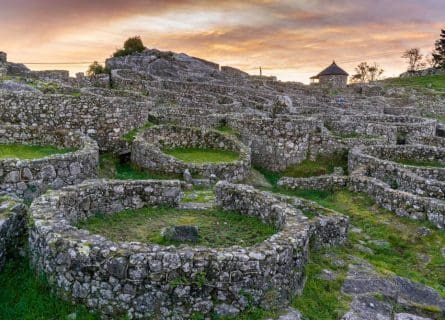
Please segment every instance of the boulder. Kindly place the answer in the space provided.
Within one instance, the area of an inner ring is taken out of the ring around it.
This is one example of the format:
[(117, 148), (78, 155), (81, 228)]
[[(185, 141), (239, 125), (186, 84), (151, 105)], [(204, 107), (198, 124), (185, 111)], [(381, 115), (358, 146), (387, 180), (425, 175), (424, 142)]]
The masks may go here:
[(162, 232), (162, 236), (167, 240), (171, 241), (184, 242), (197, 242), (199, 238), (198, 226), (183, 225), (181, 226), (173, 226), (165, 228)]

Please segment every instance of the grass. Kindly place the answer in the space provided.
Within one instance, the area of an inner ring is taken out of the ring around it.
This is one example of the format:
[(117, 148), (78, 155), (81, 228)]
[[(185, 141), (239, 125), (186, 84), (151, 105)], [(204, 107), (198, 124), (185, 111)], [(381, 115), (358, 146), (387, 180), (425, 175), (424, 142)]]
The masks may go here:
[(80, 228), (87, 229), (96, 234), (100, 234), (114, 241), (137, 241), (147, 243), (155, 243), (165, 245), (178, 245), (178, 243), (165, 240), (161, 235), (161, 231), (164, 227), (179, 225), (196, 225), (199, 229), (199, 239), (197, 244), (212, 247), (223, 247), (235, 245), (249, 246), (264, 240), (277, 231), (273, 226), (262, 223), (259, 218), (246, 216), (232, 212), (227, 212), (215, 209), (203, 210), (184, 210), (172, 208), (143, 208), (135, 210), (127, 210), (110, 215), (100, 214), (78, 224)]
[[(304, 319), (317, 320), (333, 320), (340, 319), (349, 309), (349, 303), (351, 298), (341, 293), (341, 287), (345, 278), (347, 270), (345, 266), (341, 267), (334, 265), (330, 259), (326, 258), (325, 251), (332, 252), (337, 249), (330, 248), (329, 250), (323, 250), (311, 253), (310, 261), (305, 268), (307, 279), (302, 295), (293, 299), (292, 306), (299, 310), (305, 317)], [(338, 274), (338, 278), (334, 280), (326, 280), (319, 277), (325, 269), (331, 270)]]
[(18, 144), (0, 144), (0, 159), (10, 158), (29, 159), (37, 159), (49, 156), (56, 154), (62, 154), (72, 152), (75, 150), (71, 148), (58, 148), (51, 146), (22, 145)]
[(222, 133), (225, 133), (231, 135), (238, 135), (239, 133), (238, 131), (234, 129), (227, 125), (221, 125), (217, 127), (214, 129)]
[(187, 203), (209, 203), (214, 201), (215, 199), (215, 194), (213, 189), (204, 189), (196, 188), (196, 187), (192, 190), (188, 190), (184, 192), (184, 197), (182, 198), (182, 202)]
[(424, 160), (404, 159), (400, 159), (396, 161), (396, 162), (401, 164), (413, 166), (422, 167), (428, 167), (441, 168), (445, 167), (445, 164), (438, 162), (440, 161), (430, 160)]
[(88, 312), (84, 306), (80, 305), (73, 305), (58, 298), (52, 294), (50, 287), (45, 278), (36, 274), (29, 266), (29, 262), (27, 258), (17, 256), (13, 259), (7, 262), (4, 269), (0, 274), (0, 319), (5, 320), (17, 320), (15, 319), (29, 320), (68, 319), (68, 315), (76, 315), (75, 319), (80, 320), (98, 320), (99, 317)]
[(224, 163), (233, 162), (239, 159), (239, 154), (235, 152), (224, 150), (209, 149), (191, 148), (177, 148), (169, 149), (165, 148), (161, 150), (167, 154), (172, 156), (184, 162), (189, 163), (195, 163), (199, 164), (206, 163)]
[(445, 90), (445, 75), (431, 75), (429, 76), (424, 76), (404, 78), (392, 78), (384, 80), (383, 83), (390, 86), (403, 87), (409, 87), (421, 89), (426, 89), (428, 88), (436, 90)]
[[(347, 309), (347, 303), (351, 298), (341, 293), (341, 286), (347, 271), (346, 267), (333, 265), (329, 256), (333, 256), (346, 262), (345, 266), (350, 262), (351, 256), (359, 257), (372, 263), (378, 271), (385, 275), (391, 275), (395, 274), (432, 287), (445, 297), (445, 273), (441, 248), (445, 246), (445, 231), (438, 230), (426, 222), (421, 222), (399, 217), (388, 211), (380, 208), (366, 195), (353, 193), (346, 190), (330, 192), (311, 190), (302, 190), (292, 192), (296, 195), (316, 202), (323, 206), (350, 216), (351, 226), (362, 229), (362, 233), (350, 233), (348, 241), (344, 246), (312, 252), (309, 263), (306, 267), (308, 278), (302, 295), (295, 298), (292, 304), (302, 312), (306, 319), (315, 320), (337, 320)], [(321, 279), (320, 275), (323, 269), (330, 269), (338, 274), (338, 278), (333, 281)], [(416, 234), (419, 227), (428, 227), (431, 231), (431, 235), (421, 237)], [(358, 250), (355, 244), (363, 244), (372, 249), (373, 253), (366, 253)], [(372, 243), (372, 240), (382, 240), (387, 241), (389, 245), (383, 246)], [(427, 255), (429, 262), (421, 257)]]
[(164, 179), (177, 179), (177, 176), (165, 175), (160, 174), (138, 169), (130, 163), (126, 162), (122, 162), (114, 155), (110, 153), (105, 153), (100, 155), (99, 164), (99, 176), (102, 178), (114, 179), (123, 180), (135, 180)]
[(342, 167), (347, 173), (347, 153), (338, 153), (330, 157), (320, 157), (315, 161), (307, 159), (300, 163), (289, 167), (280, 174), (283, 176), (301, 178), (316, 176), (332, 173), (335, 167)]
[(155, 126), (157, 125), (151, 122), (147, 122), (142, 126), (138, 128), (135, 128), (129, 131), (125, 134), (121, 136), (121, 139), (128, 142), (132, 142), (135, 138), (138, 133), (144, 129), (147, 129), (151, 127)]
[[(343, 255), (356, 255), (369, 261), (384, 274), (396, 274), (427, 285), (433, 287), (445, 297), (445, 276), (443, 260), (441, 253), (441, 248), (445, 247), (445, 230), (439, 230), (427, 222), (422, 222), (396, 216), (395, 214), (379, 207), (368, 196), (344, 190), (335, 192), (325, 192), (306, 190), (294, 191), (294, 195), (315, 201), (321, 205), (345, 214), (350, 217), (351, 226), (363, 229), (363, 233), (351, 233), (349, 237), (349, 244), (343, 248)], [(364, 253), (356, 250), (353, 245), (363, 243), (373, 250), (373, 254)], [(431, 231), (431, 235), (420, 237), (417, 232), (419, 227), (428, 227)], [(373, 244), (370, 240), (384, 240), (388, 242), (389, 246), (380, 246)], [(425, 255), (431, 260), (426, 263), (424, 259), (419, 259), (419, 254)]]
[(281, 173), (269, 170), (265, 168), (256, 166), (255, 165), (254, 169), (263, 175), (268, 182), (272, 185), (272, 189), (276, 189), (276, 186), (279, 180), (282, 177)]

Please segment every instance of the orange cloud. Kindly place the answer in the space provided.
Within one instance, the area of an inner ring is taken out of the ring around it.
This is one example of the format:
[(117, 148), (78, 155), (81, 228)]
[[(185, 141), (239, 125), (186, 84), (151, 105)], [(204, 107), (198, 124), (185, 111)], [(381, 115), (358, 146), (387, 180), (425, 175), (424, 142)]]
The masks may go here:
[[(308, 74), (315, 73), (335, 59), (351, 73), (358, 62), (368, 60), (386, 65), (387, 75), (392, 75), (403, 71), (404, 67), (400, 52), (411, 47), (419, 47), (426, 52), (431, 49), (444, 20), (445, 4), (442, 0), (376, 0), (372, 3), (364, 0), (315, 0), (263, 1), (259, 0), (237, 1), (213, 1), (173, 0), (166, 1), (120, 0), (95, 1), (47, 0), (33, 1), (17, 0), (2, 4), (0, 12), (0, 49), (8, 52), (11, 61), (24, 62), (89, 62), (95, 60), (103, 61), (129, 36), (140, 34), (147, 46), (182, 52), (249, 70), (256, 70), (260, 66), (269, 73), (275, 73), (283, 79), (307, 81)], [(87, 64), (70, 64), (63, 67), (73, 71), (86, 70)], [(32, 68), (59, 68), (63, 66), (51, 65), (31, 65)]]

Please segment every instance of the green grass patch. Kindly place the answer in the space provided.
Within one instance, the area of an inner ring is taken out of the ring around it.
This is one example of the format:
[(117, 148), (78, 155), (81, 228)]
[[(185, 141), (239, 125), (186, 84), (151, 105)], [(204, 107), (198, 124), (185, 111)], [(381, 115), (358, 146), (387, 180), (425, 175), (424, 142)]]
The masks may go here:
[(265, 168), (256, 166), (255, 165), (254, 169), (264, 176), (265, 179), (272, 185), (272, 189), (275, 189), (277, 184), (277, 183), (282, 176), (281, 173), (269, 170)]
[(423, 76), (404, 78), (392, 78), (384, 80), (383, 83), (390, 86), (401, 87), (409, 87), (421, 89), (445, 90), (445, 75), (432, 75), (428, 76)]
[(332, 156), (328, 157), (320, 157), (315, 161), (307, 159), (300, 163), (289, 167), (280, 174), (283, 176), (301, 178), (316, 176), (332, 173), (335, 167), (342, 167), (347, 173), (347, 153), (337, 153)]
[(187, 203), (207, 203), (214, 202), (215, 198), (215, 194), (213, 189), (203, 189), (195, 188), (192, 190), (188, 190), (184, 192), (184, 195), (182, 199), (182, 202)]
[(445, 164), (439, 162), (439, 161), (429, 160), (425, 160), (405, 159), (398, 159), (400, 160), (396, 160), (396, 162), (401, 164), (413, 166), (422, 167), (429, 167), (440, 168), (445, 167)]
[[(346, 190), (334, 192), (323, 192), (307, 190), (294, 191), (294, 195), (302, 197), (316, 202), (323, 206), (344, 214), (350, 217), (350, 222), (352, 226), (362, 229), (363, 233), (351, 233), (349, 237), (349, 245), (344, 247), (344, 253), (361, 257), (371, 262), (377, 269), (386, 274), (396, 274), (427, 285), (433, 287), (445, 297), (445, 275), (441, 248), (445, 247), (445, 230), (439, 230), (429, 223), (417, 221), (397, 216), (393, 213), (377, 206), (367, 195), (354, 193)], [(364, 253), (355, 249), (353, 244), (364, 244), (375, 252), (372, 254)], [(431, 231), (431, 235), (425, 236), (418, 236), (418, 227), (428, 227)], [(386, 240), (390, 246), (380, 246), (368, 241), (372, 240)], [(424, 259), (419, 255), (425, 255), (428, 259)]]
[(14, 144), (0, 144), (0, 159), (10, 158), (27, 159), (37, 159), (57, 154), (63, 154), (75, 151), (75, 149), (69, 148), (58, 148), (51, 146), (38, 146), (34, 145)]
[(155, 243), (165, 245), (178, 245), (178, 243), (167, 241), (161, 236), (161, 231), (164, 227), (179, 225), (194, 225), (199, 227), (199, 240), (196, 244), (212, 247), (224, 247), (234, 245), (250, 246), (266, 239), (277, 231), (272, 225), (262, 223), (259, 218), (246, 216), (233, 212), (228, 212), (215, 209), (203, 210), (185, 210), (161, 207), (163, 208), (145, 208), (134, 210), (127, 210), (110, 215), (100, 214), (78, 224), (80, 228), (87, 229), (94, 233), (102, 235), (114, 241), (137, 241), (147, 243)]
[[(346, 275), (346, 267), (340, 267), (333, 265), (331, 260), (325, 257), (325, 252), (335, 252), (335, 247), (315, 252), (311, 252), (311, 256), (309, 262), (305, 268), (307, 279), (302, 295), (295, 298), (291, 305), (299, 310), (305, 317), (304, 319), (317, 320), (335, 320), (339, 319), (348, 311), (351, 298), (341, 293), (341, 287)], [(320, 277), (324, 269), (332, 270), (338, 274), (338, 278), (334, 280), (325, 280)]]
[(93, 314), (89, 313), (85, 307), (81, 305), (73, 305), (60, 299), (53, 295), (47, 281), (44, 277), (37, 274), (29, 267), (29, 262), (27, 258), (17, 256), (13, 259), (8, 261), (0, 275), (0, 319), (5, 320), (13, 320), (20, 319), (22, 320), (67, 319), (68, 315), (76, 315), (76, 319), (81, 320), (97, 320), (101, 318)]
[(217, 127), (214, 129), (222, 133), (233, 135), (238, 135), (239, 133), (238, 131), (234, 129), (227, 125), (221, 125)]
[(174, 148), (170, 149), (166, 148), (163, 148), (162, 151), (167, 154), (172, 156), (184, 162), (189, 163), (195, 163), (199, 164), (206, 163), (224, 163), (233, 162), (239, 159), (239, 154), (232, 151), (211, 149), (191, 148)]
[(151, 128), (152, 127), (157, 125), (151, 122), (148, 122), (143, 125), (143, 126), (136, 128), (135, 128), (129, 131), (125, 134), (121, 136), (121, 139), (128, 142), (132, 142), (135, 138), (137, 134), (141, 131), (145, 129)]
[(127, 180), (144, 180), (155, 179), (159, 180), (168, 179), (176, 179), (181, 178), (178, 176), (161, 174), (139, 169), (134, 166), (128, 162), (120, 162), (117, 156), (110, 153), (105, 153), (100, 155), (99, 162), (99, 177), (104, 178), (110, 179)]

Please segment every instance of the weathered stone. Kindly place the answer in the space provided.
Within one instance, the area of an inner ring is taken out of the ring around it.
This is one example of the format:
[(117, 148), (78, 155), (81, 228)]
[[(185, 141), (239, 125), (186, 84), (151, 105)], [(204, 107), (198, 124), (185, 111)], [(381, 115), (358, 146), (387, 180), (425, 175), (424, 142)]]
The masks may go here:
[(196, 226), (182, 225), (184, 226), (173, 226), (165, 228), (162, 232), (162, 236), (167, 240), (171, 241), (184, 242), (197, 242), (199, 238), (199, 236), (198, 227)]

